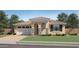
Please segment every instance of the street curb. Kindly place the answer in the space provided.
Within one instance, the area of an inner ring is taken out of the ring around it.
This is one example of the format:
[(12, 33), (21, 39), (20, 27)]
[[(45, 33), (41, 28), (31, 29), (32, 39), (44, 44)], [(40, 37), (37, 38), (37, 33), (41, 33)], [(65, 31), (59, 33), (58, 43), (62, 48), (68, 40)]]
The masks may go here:
[(17, 44), (22, 45), (38, 45), (42, 46), (40, 45), (45, 46), (67, 46), (72, 47), (70, 46), (74, 47), (72, 46), (79, 47), (79, 44), (73, 44), (69, 43), (71, 44), (65, 43), (49, 43), (51, 44), (47, 43), (34, 43), (30, 42), (26, 43), (25, 41), (25, 43), (21, 42), (17, 42)]
[(25, 41), (27, 42), (23, 41), (19, 41), (21, 42), (16, 42), (16, 44), (23, 45), (38, 45), (51, 46), (79, 46), (79, 42), (75, 43), (77, 42), (73, 43), (75, 42), (36, 42), (32, 41), (34, 42), (30, 41)]
[(42, 41), (19, 41), (19, 43), (46, 43), (50, 44), (55, 43), (63, 43), (74, 44), (79, 44), (79, 42), (54, 42)]

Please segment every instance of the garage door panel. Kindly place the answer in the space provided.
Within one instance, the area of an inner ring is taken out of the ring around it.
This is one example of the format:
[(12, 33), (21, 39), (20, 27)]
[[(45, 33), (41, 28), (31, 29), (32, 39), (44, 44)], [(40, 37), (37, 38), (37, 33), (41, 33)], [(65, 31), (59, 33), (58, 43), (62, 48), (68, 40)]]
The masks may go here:
[(19, 33), (23, 35), (24, 34), (28, 34), (28, 35), (32, 34), (32, 29), (30, 28), (21, 28), (19, 29), (15, 29), (17, 30), (16, 33), (17, 35)]

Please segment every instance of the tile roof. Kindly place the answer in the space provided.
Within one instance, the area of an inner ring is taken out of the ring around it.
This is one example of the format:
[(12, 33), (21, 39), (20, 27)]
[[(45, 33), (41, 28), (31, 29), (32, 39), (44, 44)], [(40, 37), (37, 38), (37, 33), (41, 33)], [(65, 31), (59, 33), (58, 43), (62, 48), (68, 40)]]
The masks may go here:
[(53, 24), (66, 24), (66, 23), (56, 20), (50, 20), (49, 22)]
[(14, 25), (30, 25), (35, 22), (36, 23), (41, 23), (39, 22), (43, 23), (41, 22), (45, 23), (49, 21), (51, 24), (67, 24), (65, 23), (60, 21), (54, 20), (49, 19), (51, 18), (41, 17), (35, 17), (37, 18), (32, 18), (28, 20), (30, 21), (21, 22)]
[(14, 25), (31, 25), (31, 21), (26, 21), (24, 22), (17, 23)]
[(45, 22), (45, 23), (49, 21), (50, 19), (51, 18), (41, 17), (38, 17), (29, 19), (30, 20), (33, 22)]

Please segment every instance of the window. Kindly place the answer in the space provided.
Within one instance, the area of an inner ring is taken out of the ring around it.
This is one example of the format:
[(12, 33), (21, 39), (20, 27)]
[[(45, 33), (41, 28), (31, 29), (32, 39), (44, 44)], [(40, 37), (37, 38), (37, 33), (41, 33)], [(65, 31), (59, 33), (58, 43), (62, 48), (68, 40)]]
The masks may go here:
[(56, 24), (52, 25), (50, 25), (50, 31), (62, 31), (62, 25)]
[(53, 25), (50, 25), (50, 31), (53, 31)]
[(60, 25), (60, 31), (62, 31), (62, 25)]
[(24, 27), (27, 28), (29, 28), (29, 26)]
[(53, 27), (53, 31), (59, 31), (59, 25), (57, 24), (56, 23)]
[(26, 26), (26, 28), (31, 28), (31, 26)]
[(26, 28), (24, 26), (21, 28)]
[(22, 28), (20, 26), (17, 28)]
[(18, 28), (31, 28), (31, 26), (18, 26)]
[(31, 28), (31, 26), (28, 27)]

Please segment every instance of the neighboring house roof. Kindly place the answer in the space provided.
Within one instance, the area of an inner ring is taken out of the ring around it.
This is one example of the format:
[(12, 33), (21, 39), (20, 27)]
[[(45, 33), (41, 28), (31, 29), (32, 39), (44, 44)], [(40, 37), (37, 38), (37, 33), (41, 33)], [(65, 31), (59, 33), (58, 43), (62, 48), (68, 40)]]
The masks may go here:
[(50, 19), (51, 18), (41, 17), (35, 17), (37, 18), (33, 18), (29, 19), (30, 21), (40, 23), (41, 22), (45, 23), (49, 21)]

